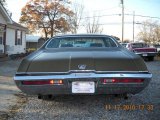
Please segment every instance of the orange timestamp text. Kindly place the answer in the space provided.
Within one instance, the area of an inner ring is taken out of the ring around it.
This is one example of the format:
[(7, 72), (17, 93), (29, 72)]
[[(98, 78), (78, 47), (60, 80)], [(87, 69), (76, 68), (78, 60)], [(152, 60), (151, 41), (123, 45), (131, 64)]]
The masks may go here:
[(108, 110), (144, 110), (153, 111), (154, 107), (154, 106), (150, 104), (145, 104), (147, 105), (143, 104), (145, 105), (136, 105), (132, 104), (120, 105), (115, 105), (107, 104), (106, 106), (105, 104), (105, 109)]

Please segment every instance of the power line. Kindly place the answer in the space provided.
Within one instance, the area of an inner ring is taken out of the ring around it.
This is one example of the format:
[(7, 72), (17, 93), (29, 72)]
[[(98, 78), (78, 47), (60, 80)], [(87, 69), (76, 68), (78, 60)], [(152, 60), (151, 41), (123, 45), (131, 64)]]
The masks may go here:
[[(97, 15), (90, 17), (84, 17), (80, 19), (88, 19), (97, 17), (102, 18), (100, 17), (113, 16), (121, 16), (123, 14), (105, 14), (103, 15)], [(160, 17), (149, 16), (141, 15), (136, 14), (138, 15), (135, 14), (134, 16), (136, 16), (148, 18), (160, 19)], [(134, 15), (132, 14), (124, 14), (125, 15), (132, 16)]]
[[(147, 16), (143, 15), (136, 15), (134, 16), (144, 17), (153, 18), (160, 19), (160, 17)], [(126, 14), (124, 15), (129, 15), (133, 16), (133, 14)]]
[[(100, 23), (96, 25), (121, 25), (123, 23), (119, 22), (109, 22), (107, 23)], [(133, 22), (124, 22), (124, 24), (133, 24)], [(81, 26), (86, 26), (84, 24), (80, 24), (82, 25), (78, 25)]]
[(85, 17), (80, 19), (92, 18), (99, 17), (112, 16), (116, 16), (121, 14), (109, 14), (107, 15), (97, 15), (90, 17)]

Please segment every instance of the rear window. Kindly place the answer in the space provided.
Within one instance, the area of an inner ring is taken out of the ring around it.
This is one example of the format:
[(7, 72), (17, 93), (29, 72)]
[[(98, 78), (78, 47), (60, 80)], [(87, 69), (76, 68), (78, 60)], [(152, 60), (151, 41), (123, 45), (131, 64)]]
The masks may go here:
[(125, 43), (120, 44), (124, 47), (126, 47), (128, 45)]
[(107, 38), (102, 37), (104, 38), (92, 37), (74, 37), (76, 38), (72, 37), (70, 38), (66, 37), (68, 38), (55, 38), (50, 41), (47, 45), (47, 48), (62, 48), (66, 47), (71, 48), (85, 48), (100, 47), (117, 47), (116, 43), (110, 38), (108, 37), (109, 38), (105, 37)]
[(132, 46), (132, 48), (139, 48), (148, 47), (148, 45), (144, 43), (133, 43)]
[(160, 45), (154, 45), (156, 48), (160, 48)]

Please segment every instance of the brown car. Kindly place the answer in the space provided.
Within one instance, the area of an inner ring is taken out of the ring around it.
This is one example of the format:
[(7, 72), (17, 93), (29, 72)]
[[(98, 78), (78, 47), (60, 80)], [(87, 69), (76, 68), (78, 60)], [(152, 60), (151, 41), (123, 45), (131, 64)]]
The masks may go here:
[(149, 72), (142, 58), (139, 56), (121, 46), (113, 37), (105, 35), (88, 34), (82, 35), (67, 35), (57, 36), (50, 39), (38, 50), (30, 55), (23, 59), (14, 78), (15, 82), (20, 90), (28, 94), (37, 95), (41, 98), (47, 96), (51, 96), (69, 94), (73, 95), (82, 94), (91, 94), (89, 95), (98, 94), (121, 94), (125, 95), (129, 93), (134, 94), (138, 93), (146, 87), (150, 81), (152, 76)]

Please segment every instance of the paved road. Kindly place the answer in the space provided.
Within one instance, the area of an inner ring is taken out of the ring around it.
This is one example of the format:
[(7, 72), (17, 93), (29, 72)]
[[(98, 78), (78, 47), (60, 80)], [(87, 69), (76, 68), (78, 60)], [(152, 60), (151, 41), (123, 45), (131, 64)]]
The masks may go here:
[(140, 93), (136, 95), (132, 95), (128, 100), (124, 100), (123, 98), (119, 97), (118, 98), (111, 95), (83, 96), (69, 96), (57, 97), (56, 99), (49, 101), (45, 101), (37, 99), (37, 97), (33, 96), (26, 96), (27, 100), (22, 104), (18, 108), (17, 112), (12, 115), (9, 120), (55, 120), (99, 120), (97, 119), (106, 120), (141, 120), (139, 119), (146, 120), (159, 120), (160, 112), (160, 61), (156, 61), (152, 62), (146, 62), (147, 65), (150, 71), (153, 75), (153, 78), (148, 87)]

